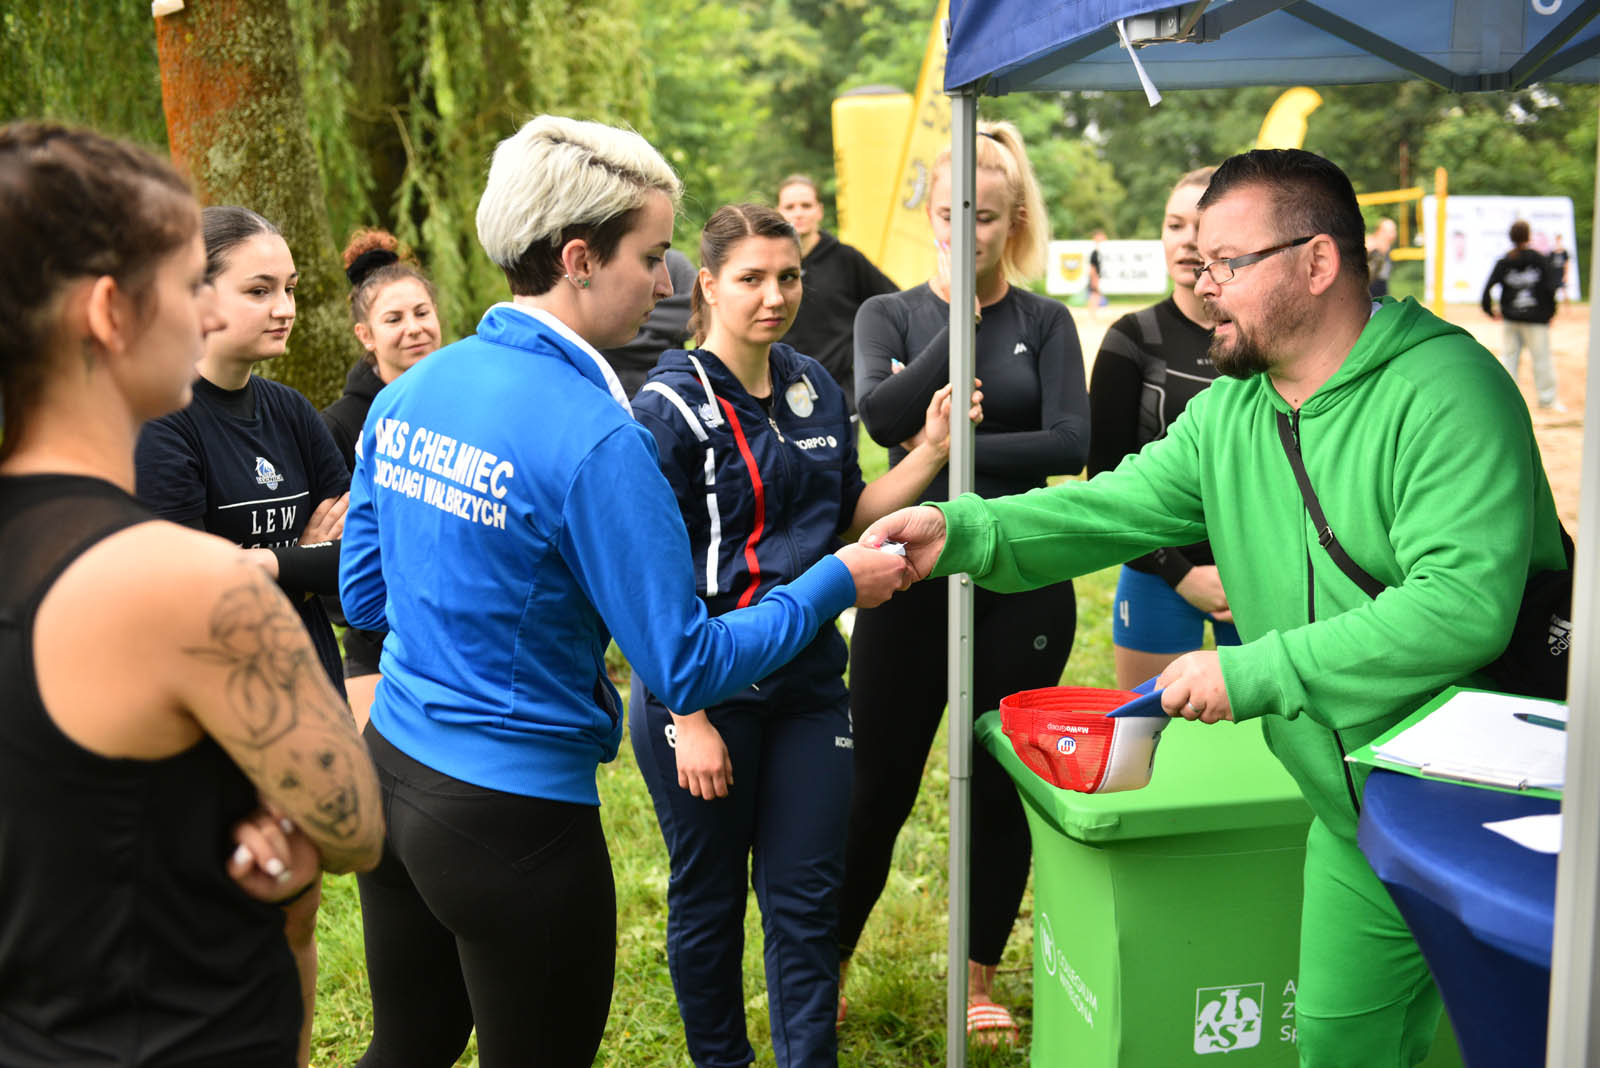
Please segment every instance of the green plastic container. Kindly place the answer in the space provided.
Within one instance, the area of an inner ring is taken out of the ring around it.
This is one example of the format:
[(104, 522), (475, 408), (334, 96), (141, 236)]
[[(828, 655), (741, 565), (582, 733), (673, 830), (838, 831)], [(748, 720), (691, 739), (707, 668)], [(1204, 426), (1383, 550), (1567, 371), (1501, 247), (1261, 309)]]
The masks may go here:
[[(1094, 795), (1057, 790), (1020, 763), (1003, 733), (998, 712), (989, 712), (976, 723), (979, 740), (1007, 768), (1023, 799), (1034, 846), (1034, 994), (1031, 1063), (1036, 1068), (1250, 1068), (1297, 1065), (1294, 1018), (1304, 841), (1311, 814), (1292, 779), (1267, 749), (1258, 723), (1207, 725), (1176, 720), (1162, 733), (1151, 783), (1140, 790)], [(1427, 1065), (1460, 1064), (1447, 1027)]]

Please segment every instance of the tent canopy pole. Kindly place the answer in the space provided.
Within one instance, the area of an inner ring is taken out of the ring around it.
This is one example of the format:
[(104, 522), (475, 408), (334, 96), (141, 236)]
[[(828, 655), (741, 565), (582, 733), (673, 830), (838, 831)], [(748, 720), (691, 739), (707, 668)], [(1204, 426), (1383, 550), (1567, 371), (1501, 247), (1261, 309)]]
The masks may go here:
[[(1546, 1063), (1551, 1068), (1600, 1063), (1600, 928), (1600, 775), (1594, 774), (1600, 767), (1600, 701), (1596, 700), (1597, 667), (1600, 663), (1600, 633), (1597, 629), (1595, 575), (1600, 573), (1600, 432), (1590, 420), (1583, 434), (1579, 536), (1576, 540), (1568, 704), (1569, 714), (1565, 783), (1562, 796), (1562, 841), (1558, 859)], [(1588, 367), (1600, 367), (1600, 289), (1590, 277)], [(1586, 386), (1585, 419), (1600, 414), (1600, 376), (1590, 373)], [(1592, 241), (1592, 255), (1600, 256), (1599, 234)], [(1600, 188), (1597, 184), (1596, 203), (1600, 207)]]
[[(947, 1012), (947, 1066), (961, 1068), (966, 1064), (967, 962), (969, 958), (970, 842), (970, 811), (973, 738), (972, 673), (973, 586), (969, 575), (959, 574), (948, 578), (948, 634), (949, 866), (949, 926)], [(968, 92), (951, 97), (951, 164), (952, 202), (949, 379), (952, 384), (950, 452), (947, 465), (950, 500), (974, 487), (974, 428), (964, 414), (970, 410), (975, 359), (975, 186), (976, 94)]]

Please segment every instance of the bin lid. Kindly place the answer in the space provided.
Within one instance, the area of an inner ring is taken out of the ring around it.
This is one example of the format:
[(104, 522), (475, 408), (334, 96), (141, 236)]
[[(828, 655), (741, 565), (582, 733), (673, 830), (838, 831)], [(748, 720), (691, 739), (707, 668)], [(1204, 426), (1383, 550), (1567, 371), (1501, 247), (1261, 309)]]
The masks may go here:
[(1003, 731), (998, 710), (984, 714), (975, 724), (979, 741), (1001, 762), (1027, 802), (1062, 834), (1087, 842), (1180, 835), (1306, 824), (1312, 816), (1295, 782), (1267, 747), (1258, 720), (1210, 725), (1177, 719), (1164, 730), (1157, 750), (1151, 783), (1141, 789), (1105, 794), (1088, 794), (1059, 789), (1044, 781), (1020, 761)]

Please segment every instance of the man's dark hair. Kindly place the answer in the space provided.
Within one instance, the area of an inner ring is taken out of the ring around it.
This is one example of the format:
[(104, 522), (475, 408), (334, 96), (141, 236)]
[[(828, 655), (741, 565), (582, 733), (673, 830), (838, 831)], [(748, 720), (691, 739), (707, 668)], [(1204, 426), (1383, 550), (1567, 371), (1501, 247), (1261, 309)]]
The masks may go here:
[(1515, 245), (1523, 245), (1529, 243), (1531, 236), (1530, 226), (1527, 221), (1518, 219), (1510, 225), (1508, 237)]
[(1324, 157), (1298, 149), (1251, 150), (1225, 160), (1217, 169), (1198, 205), (1202, 211), (1238, 188), (1259, 184), (1270, 190), (1281, 241), (1325, 233), (1333, 239), (1341, 257), (1341, 268), (1364, 287), (1368, 284), (1364, 222), (1350, 181), (1341, 169)]

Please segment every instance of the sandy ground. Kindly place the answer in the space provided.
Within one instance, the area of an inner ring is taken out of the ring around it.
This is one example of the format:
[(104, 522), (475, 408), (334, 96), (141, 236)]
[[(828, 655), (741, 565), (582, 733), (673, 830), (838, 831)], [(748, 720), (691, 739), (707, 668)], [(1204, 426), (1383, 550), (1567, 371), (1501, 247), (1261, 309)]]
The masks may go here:
[[(1552, 346), (1557, 368), (1559, 396), (1567, 411), (1560, 414), (1538, 410), (1530, 360), (1523, 354), (1518, 382), (1530, 410), (1545, 466), (1561, 518), (1571, 533), (1577, 531), (1588, 342), (1588, 305), (1562, 305), (1552, 325)], [(1488, 319), (1476, 305), (1448, 305), (1446, 317), (1470, 331), (1480, 342), (1498, 355), (1501, 344), (1502, 323)], [(1073, 308), (1088, 371), (1107, 327), (1127, 309), (1115, 307), (1101, 310), (1097, 319), (1091, 319), (1084, 307)]]

